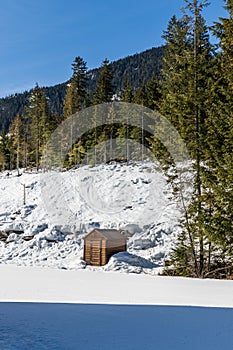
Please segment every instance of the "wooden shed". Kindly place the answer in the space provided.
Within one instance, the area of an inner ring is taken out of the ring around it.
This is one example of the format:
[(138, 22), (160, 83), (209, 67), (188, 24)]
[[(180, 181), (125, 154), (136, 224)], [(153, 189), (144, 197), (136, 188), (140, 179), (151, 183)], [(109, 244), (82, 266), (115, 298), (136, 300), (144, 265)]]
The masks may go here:
[(113, 229), (98, 229), (96, 228), (86, 235), (84, 239), (84, 259), (88, 265), (101, 266), (106, 265), (112, 255), (127, 250), (126, 242), (127, 238), (120, 233), (120, 231)]

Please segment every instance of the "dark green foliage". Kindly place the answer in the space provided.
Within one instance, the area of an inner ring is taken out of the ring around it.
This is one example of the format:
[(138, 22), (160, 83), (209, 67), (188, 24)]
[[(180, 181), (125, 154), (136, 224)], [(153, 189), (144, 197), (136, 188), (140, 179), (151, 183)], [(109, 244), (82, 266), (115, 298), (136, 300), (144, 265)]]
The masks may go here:
[[(233, 139), (232, 128), (232, 71), (228, 69), (232, 61), (232, 30), (229, 34), (230, 20), (223, 20), (217, 31), (220, 35), (220, 46), (221, 50), (216, 56), (212, 55), (203, 19), (200, 14), (206, 2), (186, 0), (191, 16), (182, 18), (185, 32), (181, 31), (180, 20), (173, 19), (173, 27), (179, 28), (179, 36), (187, 43), (181, 51), (179, 45), (174, 49), (174, 40), (170, 40), (175, 35), (170, 36), (166, 35), (170, 42), (166, 48), (173, 47), (175, 53), (179, 53), (174, 62), (178, 62), (182, 65), (169, 66), (175, 68), (175, 75), (171, 68), (170, 79), (164, 73), (168, 73), (167, 67), (163, 68), (164, 83), (163, 87), (170, 86), (165, 97), (164, 112), (168, 114), (186, 141), (194, 160), (194, 171), (195, 177), (193, 197), (189, 207), (184, 209), (185, 218), (182, 224), (183, 231), (178, 238), (177, 244), (171, 255), (172, 268), (166, 269), (166, 273), (185, 276), (202, 277), (229, 277), (232, 273), (233, 241), (232, 237), (233, 225), (233, 217), (232, 213), (233, 199), (232, 185), (233, 181), (232, 154)], [(187, 40), (191, 28), (184, 23), (192, 23), (194, 40)], [(172, 86), (177, 80), (179, 85), (178, 93), (172, 90)], [(171, 62), (171, 51), (167, 58), (165, 52), (165, 62)], [(187, 138), (193, 139), (190, 143)]]
[(25, 121), (25, 127), (27, 130), (28, 145), (29, 147), (28, 151), (30, 155), (29, 162), (29, 166), (35, 166), (38, 171), (41, 156), (45, 145), (50, 135), (52, 123), (50, 125), (50, 121), (49, 110), (47, 101), (44, 90), (36, 84), (35, 88), (33, 89), (26, 108)]
[(0, 171), (6, 170), (10, 170), (12, 169), (11, 160), (11, 151), (10, 153), (11, 145), (11, 141), (8, 135), (6, 134), (4, 130), (2, 130), (0, 134)]
[[(202, 14), (202, 10), (207, 1), (185, 0), (187, 5), (186, 10), (182, 18), (178, 20), (174, 17), (170, 21), (164, 36), (167, 42), (162, 73), (162, 101), (161, 110), (175, 126), (184, 140), (193, 159), (194, 180), (193, 197), (191, 202), (188, 208), (184, 207), (185, 217), (183, 225), (183, 230), (180, 236), (172, 258), (175, 270), (177, 274), (181, 273), (198, 277), (204, 276), (209, 270), (208, 260), (207, 258), (210, 254), (209, 248), (210, 238), (208, 214), (211, 209), (211, 202), (208, 197), (209, 189), (205, 186), (204, 165), (205, 160), (204, 153), (207, 134), (206, 127), (207, 114), (206, 112), (210, 106), (208, 95), (208, 84), (213, 57), (211, 46), (209, 42), (208, 31)], [(181, 253), (183, 253), (183, 259), (181, 259)]]
[(146, 91), (147, 99), (146, 106), (151, 109), (154, 110), (156, 109), (157, 110), (159, 109), (161, 96), (158, 79), (157, 80), (154, 74), (153, 74), (152, 78), (148, 83), (146, 86)]
[[(149, 82), (154, 72), (156, 78), (159, 74), (163, 52), (163, 47), (153, 48), (144, 52), (118, 60), (110, 64), (112, 75), (113, 93), (120, 94), (124, 87), (125, 77), (129, 76), (129, 84), (135, 89), (141, 86), (143, 82)], [(32, 91), (27, 91), (21, 94), (16, 94), (0, 99), (0, 130), (4, 128), (8, 130), (10, 124), (18, 112), (22, 115), (25, 113), (25, 106)], [(51, 115), (57, 114), (61, 116), (63, 113), (63, 105), (68, 81), (67, 83), (60, 84), (50, 87), (44, 87), (43, 89), (48, 99), (48, 103)], [(87, 74), (88, 79), (87, 83), (91, 98), (93, 96), (100, 73), (100, 68), (91, 70)]]
[(112, 78), (112, 74), (111, 69), (109, 65), (109, 60), (105, 59), (102, 64), (99, 77), (97, 83), (96, 89), (94, 93), (93, 100), (93, 104), (98, 104), (106, 102), (110, 102), (112, 99), (113, 91)]
[(124, 86), (121, 97), (121, 101), (124, 102), (131, 103), (133, 99), (133, 89), (129, 82), (129, 80), (127, 76), (124, 83)]
[(30, 95), (30, 92), (25, 91), (27, 92), (25, 92), (21, 94), (15, 94), (8, 97), (2, 98), (0, 100), (0, 130), (8, 130), (11, 122), (18, 113), (22, 115), (24, 112), (27, 101)]
[(207, 124), (208, 130), (208, 141), (206, 149), (206, 153), (208, 169), (211, 169), (211, 177), (208, 172), (208, 186), (213, 188), (213, 193), (215, 205), (215, 209), (212, 213), (212, 227), (214, 227), (216, 239), (224, 246), (231, 256), (233, 251), (233, 240), (232, 236), (233, 226), (233, 192), (232, 188), (233, 180), (233, 164), (232, 160), (233, 138), (233, 73), (231, 67), (233, 67), (233, 1), (226, 1), (226, 8), (229, 12), (229, 18), (220, 18), (220, 23), (216, 24), (217, 31), (220, 42), (220, 50), (216, 58), (216, 62), (213, 68), (214, 79), (210, 82), (210, 88), (212, 100), (211, 107), (209, 111), (210, 117)]
[(24, 166), (23, 161), (23, 150), (24, 128), (23, 121), (20, 115), (18, 113), (17, 115), (10, 125), (9, 133), (11, 142), (11, 157), (12, 167), (17, 169), (19, 175), (19, 168)]
[(86, 90), (87, 86), (87, 74), (86, 76), (87, 71), (86, 62), (79, 56), (75, 58), (75, 59), (72, 65), (73, 73), (72, 77), (67, 87), (64, 103), (63, 112), (63, 116), (65, 119), (69, 117), (75, 113), (83, 108), (85, 103)]

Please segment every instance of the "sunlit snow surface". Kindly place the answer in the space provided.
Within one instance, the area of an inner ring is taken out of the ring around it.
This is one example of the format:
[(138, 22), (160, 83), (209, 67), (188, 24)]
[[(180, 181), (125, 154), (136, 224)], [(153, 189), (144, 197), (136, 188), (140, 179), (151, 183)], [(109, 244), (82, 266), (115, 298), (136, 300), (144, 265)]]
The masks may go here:
[(128, 274), (112, 272), (77, 270), (70, 271), (58, 269), (31, 267), (21, 267), (1, 264), (0, 269), (1, 282), (0, 293), (0, 350), (7, 350), (103, 350), (107, 349), (120, 350), (149, 350), (160, 348), (168, 350), (185, 349), (217, 350), (233, 348), (233, 299), (232, 295), (233, 281), (208, 280), (152, 276), (144, 274)]
[(156, 349), (177, 350), (191, 350), (202, 349), (208, 350), (233, 349), (233, 309), (162, 306), (122, 305), (103, 305), (45, 304), (21, 303), (0, 303), (0, 350), (7, 350), (98, 350), (152, 350)]
[[(158, 164), (148, 162), (123, 164), (117, 163), (93, 166), (83, 166), (77, 169), (64, 172), (45, 172), (37, 173), (23, 172), (19, 178), (15, 170), (9, 177), (6, 171), (0, 174), (0, 231), (24, 231), (23, 234), (12, 233), (8, 238), (7, 244), (0, 242), (0, 263), (13, 263), (18, 265), (35, 266), (43, 266), (70, 269), (85, 268), (85, 264), (82, 260), (83, 252), (83, 236), (95, 227), (106, 228), (126, 229), (133, 235), (128, 242), (128, 254), (111, 259), (109, 263), (103, 270), (118, 270), (124, 272), (148, 273), (156, 274), (163, 265), (164, 260), (169, 252), (179, 229), (178, 225), (181, 214), (181, 204), (173, 197), (171, 187), (167, 184), (166, 179)], [(191, 180), (190, 166), (186, 164), (184, 168), (184, 182), (187, 186), (184, 194), (188, 199)], [(26, 204), (23, 204), (23, 190), (26, 185)], [(32, 240), (28, 241), (23, 240), (23, 236), (33, 236)]]

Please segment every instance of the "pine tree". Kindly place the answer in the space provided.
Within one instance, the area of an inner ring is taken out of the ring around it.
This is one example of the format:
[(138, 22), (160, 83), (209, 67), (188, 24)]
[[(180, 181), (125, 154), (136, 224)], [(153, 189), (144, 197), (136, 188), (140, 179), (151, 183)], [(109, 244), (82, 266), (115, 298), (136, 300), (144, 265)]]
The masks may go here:
[(124, 82), (124, 87), (123, 89), (121, 101), (124, 102), (131, 103), (133, 99), (133, 89), (130, 84), (129, 81), (128, 77), (127, 76)]
[(189, 28), (186, 15), (179, 19), (174, 15), (169, 22), (166, 31), (164, 31), (163, 38), (165, 39), (166, 43), (164, 51), (164, 56), (162, 61), (161, 78), (161, 95), (162, 95), (160, 107), (159, 109), (162, 114), (166, 116), (175, 127), (178, 127), (179, 123), (180, 114), (183, 114), (187, 103), (185, 103), (186, 99), (186, 85), (184, 84), (187, 74), (187, 57), (186, 52), (190, 52), (190, 43), (187, 36)]
[[(107, 59), (104, 59), (101, 66), (100, 75), (98, 80), (95, 92), (93, 98), (93, 103), (94, 105), (111, 102), (113, 93), (112, 76), (111, 68)], [(114, 126), (112, 125), (106, 125), (106, 120), (102, 119), (102, 126), (98, 128), (95, 127), (94, 131), (91, 135), (92, 140), (95, 147), (99, 144), (99, 150), (98, 154), (103, 154), (103, 160), (106, 161), (107, 159), (107, 148), (106, 141), (110, 138), (112, 141), (112, 136), (114, 132), (113, 130)], [(95, 116), (94, 115), (93, 125), (95, 126), (96, 124)], [(96, 151), (95, 154), (95, 162), (97, 161), (96, 156)], [(89, 146), (91, 141), (88, 141)]]
[(207, 5), (207, 1), (189, 0), (185, 0), (186, 6), (184, 16), (178, 21), (174, 16), (169, 24), (168, 29), (164, 36), (167, 41), (166, 53), (162, 73), (163, 82), (162, 97), (163, 102), (161, 108), (162, 113), (172, 122), (186, 142), (189, 150), (194, 162), (194, 191), (192, 201), (189, 208), (184, 208), (185, 214), (185, 219), (183, 225), (182, 239), (179, 240), (173, 255), (173, 262), (177, 271), (183, 263), (180, 259), (180, 252), (183, 251), (189, 252), (189, 265), (186, 270), (187, 275), (199, 276), (204, 276), (208, 271), (209, 266), (207, 257), (210, 255), (210, 240), (211, 240), (207, 213), (211, 211), (212, 206), (209, 197), (210, 189), (206, 186), (204, 172), (205, 174), (205, 153), (207, 130), (206, 131), (207, 115), (207, 111), (210, 106), (208, 83), (211, 72), (211, 66), (213, 61), (212, 54), (212, 48), (210, 44), (208, 30), (202, 15), (203, 8)]
[(211, 222), (213, 239), (218, 242), (223, 253), (219, 259), (218, 265), (222, 265), (223, 270), (227, 265), (232, 266), (233, 250), (233, 240), (232, 236), (233, 224), (233, 215), (232, 211), (233, 203), (233, 193), (232, 189), (233, 177), (233, 164), (232, 160), (233, 138), (233, 75), (231, 67), (233, 67), (233, 1), (226, 1), (226, 9), (229, 13), (229, 18), (220, 18), (221, 23), (216, 23), (215, 27), (217, 36), (220, 39), (218, 56), (216, 56), (214, 68), (214, 79), (211, 80), (209, 90), (211, 94), (212, 101), (207, 125), (208, 129), (208, 146), (206, 150), (207, 164), (207, 168), (206, 173), (208, 173), (207, 182), (209, 188), (212, 188), (212, 203), (214, 203), (210, 218)]
[(75, 113), (83, 108), (85, 100), (87, 84), (87, 66), (85, 61), (79, 56), (75, 58), (75, 59), (72, 65), (73, 73), (72, 77), (67, 87), (66, 95), (65, 97), (63, 111), (63, 115), (65, 119), (71, 116)]
[(7, 170), (11, 170), (11, 165), (10, 140), (9, 135), (6, 134), (5, 130), (2, 130), (0, 134), (0, 170), (2, 171)]
[[(188, 36), (189, 28), (189, 21), (187, 16), (183, 16), (178, 19), (174, 15), (169, 22), (166, 31), (164, 31), (163, 38), (167, 44), (164, 47), (164, 55), (162, 61), (161, 75), (158, 82), (159, 88), (158, 94), (159, 98), (159, 102), (156, 107), (159, 112), (168, 119), (180, 134), (186, 139), (186, 134), (181, 132), (181, 126), (183, 127), (184, 123), (181, 119), (185, 121), (186, 115), (189, 110), (189, 105), (187, 101), (187, 80), (192, 81), (193, 77), (192, 76), (188, 78), (188, 68), (189, 66), (187, 62), (188, 58), (187, 53), (192, 50), (191, 44)], [(170, 159), (168, 150), (166, 148), (156, 136), (149, 139), (151, 151), (164, 168), (164, 172), (170, 165), (172, 160)], [(156, 134), (161, 133), (156, 125)]]
[(15, 118), (13, 120), (10, 126), (9, 131), (12, 143), (12, 149), (13, 147), (12, 154), (15, 155), (16, 155), (16, 163), (15, 165), (19, 176), (19, 170), (21, 163), (22, 165), (21, 159), (22, 161), (22, 149), (23, 139), (22, 134), (23, 128), (23, 124), (21, 116), (18, 113)]
[(146, 106), (151, 109), (153, 110), (158, 109), (160, 102), (161, 95), (159, 89), (159, 84), (154, 74), (153, 74), (152, 78), (148, 84), (146, 86), (147, 104)]
[[(118, 126), (116, 132), (116, 144), (118, 159), (124, 160), (125, 159), (128, 161), (130, 158), (130, 145), (129, 141), (130, 135), (130, 129), (131, 129), (129, 125), (130, 121), (130, 117), (128, 113), (128, 109), (126, 106), (126, 117), (127, 115), (125, 122)], [(122, 92), (121, 101), (127, 103), (131, 103), (133, 99), (133, 89), (130, 84), (128, 76), (126, 76), (124, 83), (124, 87)]]
[(40, 158), (42, 154), (43, 148), (47, 141), (50, 134), (49, 112), (48, 103), (43, 89), (36, 84), (35, 88), (33, 89), (30, 97), (29, 104), (26, 109), (26, 113), (25, 117), (26, 121), (26, 128), (28, 131), (27, 140), (29, 144), (29, 153), (31, 165), (36, 167), (37, 171), (39, 168)]
[(90, 107), (92, 105), (92, 101), (90, 93), (89, 89), (88, 91), (87, 89), (85, 97), (84, 106), (86, 108)]
[(93, 102), (94, 104), (98, 104), (106, 102), (111, 102), (112, 98), (113, 90), (112, 79), (112, 75), (108, 60), (106, 58), (102, 63), (99, 79), (98, 78), (95, 94), (94, 92)]
[[(90, 104), (90, 99), (88, 94), (87, 96), (87, 65), (85, 61), (79, 56), (75, 58), (75, 59), (72, 65), (73, 74), (67, 87), (66, 95), (64, 101), (63, 112), (63, 116), (65, 119), (70, 117), (77, 112), (86, 107)], [(80, 146), (74, 144), (76, 140), (73, 139), (73, 125), (71, 125), (70, 135), (70, 144), (71, 150), (68, 155), (68, 161), (67, 166), (71, 166), (76, 164), (76, 160), (80, 160), (81, 155), (79, 154)], [(65, 146), (61, 142), (61, 147)]]
[(133, 103), (145, 106), (147, 106), (147, 99), (146, 86), (145, 81), (142, 86), (142, 87), (137, 88), (134, 94), (133, 99)]

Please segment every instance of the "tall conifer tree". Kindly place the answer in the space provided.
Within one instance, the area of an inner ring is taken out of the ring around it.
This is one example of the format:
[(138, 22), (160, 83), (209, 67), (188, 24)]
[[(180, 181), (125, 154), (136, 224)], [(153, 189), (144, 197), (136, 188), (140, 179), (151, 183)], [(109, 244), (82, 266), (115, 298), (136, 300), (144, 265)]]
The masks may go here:
[(31, 165), (36, 167), (37, 171), (39, 168), (40, 158), (42, 154), (43, 148), (47, 141), (50, 134), (49, 119), (49, 113), (48, 102), (45, 93), (42, 88), (40, 88), (37, 83), (34, 89), (33, 89), (30, 97), (29, 104), (26, 109), (26, 115), (25, 117), (26, 121), (26, 125), (28, 128), (29, 136), (28, 134), (28, 139)]
[[(101, 66), (100, 75), (98, 80), (95, 92), (93, 98), (93, 103), (94, 105), (111, 102), (113, 93), (112, 76), (112, 72), (109, 63), (108, 59), (104, 59)], [(103, 147), (99, 146), (99, 150), (98, 154), (102, 157), (103, 154), (103, 160), (106, 161), (107, 159), (107, 151), (106, 140), (110, 139), (110, 144), (112, 141), (111, 137), (114, 133), (114, 129), (113, 125), (105, 125), (106, 120), (102, 119), (102, 126), (99, 128), (95, 128), (95, 129), (91, 136), (94, 145), (103, 143)], [(98, 161), (96, 152), (95, 148), (95, 160), (94, 162)], [(93, 125), (96, 125), (95, 117), (94, 115)]]
[(101, 67), (99, 79), (98, 78), (96, 89), (94, 95), (93, 102), (94, 104), (98, 104), (106, 102), (111, 102), (112, 98), (113, 91), (112, 78), (112, 74), (108, 59), (104, 59)]
[(87, 82), (87, 66), (85, 61), (79, 56), (75, 58), (75, 59), (72, 65), (73, 74), (70, 81), (68, 85), (64, 102), (63, 113), (65, 119), (71, 116), (75, 113), (83, 108), (86, 94)]
[(164, 115), (172, 122), (186, 142), (189, 150), (194, 162), (194, 185), (193, 198), (189, 208), (184, 208), (185, 212), (185, 218), (183, 232), (179, 237), (179, 241), (173, 255), (175, 265), (178, 273), (196, 276), (204, 276), (209, 270), (210, 242), (209, 224), (206, 220), (208, 216), (206, 214), (210, 209), (211, 204), (208, 200), (208, 190), (205, 185), (204, 169), (206, 140), (207, 132), (206, 128), (207, 118), (207, 111), (210, 106), (210, 102), (208, 86), (209, 77), (211, 73), (211, 66), (213, 61), (212, 54), (212, 48), (210, 44), (208, 30), (202, 15), (203, 8), (207, 5), (207, 1), (191, 0), (185, 0), (186, 5), (184, 14), (182, 18), (177, 20), (174, 16), (169, 24), (168, 29), (164, 36), (167, 42), (166, 51), (162, 73), (163, 85), (162, 94), (163, 94), (161, 110)]
[(220, 264), (223, 264), (222, 268), (232, 265), (233, 251), (233, 240), (232, 236), (233, 228), (233, 214), (232, 210), (233, 204), (233, 192), (232, 188), (233, 178), (233, 163), (232, 159), (233, 139), (233, 44), (233, 0), (227, 0), (225, 7), (229, 14), (229, 18), (220, 18), (220, 22), (215, 24), (216, 33), (219, 39), (219, 52), (215, 59), (214, 72), (214, 78), (210, 82), (210, 90), (212, 100), (211, 107), (209, 111), (210, 116), (208, 119), (208, 146), (206, 150), (207, 164), (208, 173), (210, 173), (209, 169), (211, 169), (211, 173), (208, 177), (208, 186), (212, 188), (212, 195), (213, 209), (211, 213), (211, 222), (213, 239), (217, 240), (221, 246), (222, 251)]
[(10, 126), (9, 131), (12, 142), (12, 149), (13, 147), (12, 153), (16, 156), (16, 160), (15, 165), (19, 176), (19, 170), (20, 166), (22, 163), (22, 155), (23, 135), (23, 124), (21, 116), (18, 113), (15, 118), (13, 120)]
[[(65, 119), (70, 117), (77, 112), (86, 107), (89, 99), (87, 95), (87, 65), (85, 61), (79, 56), (75, 58), (75, 59), (72, 65), (73, 74), (67, 87), (66, 94), (64, 101), (63, 110), (63, 116)], [(68, 154), (68, 166), (76, 164), (76, 159), (80, 159), (79, 151), (80, 147), (74, 146), (76, 140), (73, 139), (73, 126), (71, 123), (70, 138), (70, 151)], [(61, 142), (61, 147), (65, 146)]]

